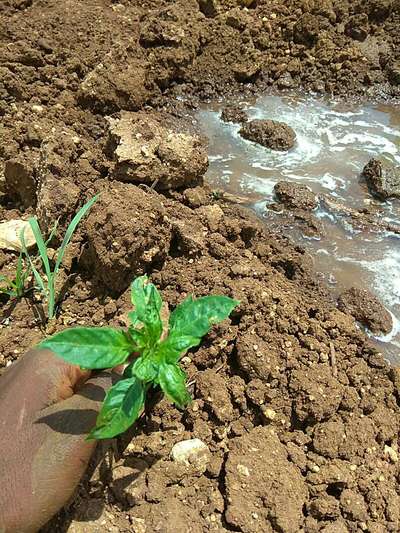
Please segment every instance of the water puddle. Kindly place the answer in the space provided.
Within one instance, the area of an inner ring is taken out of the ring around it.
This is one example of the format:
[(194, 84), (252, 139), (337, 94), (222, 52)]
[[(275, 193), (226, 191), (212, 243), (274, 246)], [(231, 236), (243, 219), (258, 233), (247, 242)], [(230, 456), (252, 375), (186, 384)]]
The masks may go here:
[[(200, 111), (198, 117), (203, 130), (209, 139), (210, 165), (207, 176), (208, 182), (230, 193), (245, 197), (258, 214), (268, 221), (276, 221), (279, 214), (264, 208), (274, 200), (273, 187), (280, 179), (308, 185), (316, 194), (328, 194), (332, 200), (353, 209), (376, 203), (383, 211), (380, 221), (400, 224), (400, 201), (376, 202), (360, 179), (360, 171), (372, 156), (383, 156), (400, 165), (400, 106), (345, 104), (316, 99), (287, 96), (265, 96), (243, 106), (250, 118), (267, 118), (286, 122), (296, 131), (297, 145), (287, 153), (275, 152), (241, 138), (238, 133), (240, 126), (220, 121), (221, 108), (217, 105), (207, 106)], [(394, 327), (392, 333), (376, 340), (385, 356), (393, 363), (400, 364), (400, 236), (387, 231), (371, 231), (354, 227), (343, 217), (321, 204), (314, 214), (323, 222), (326, 236), (310, 238), (295, 227), (289, 227), (288, 232), (295, 240), (309, 250), (314, 258), (316, 271), (320, 273), (337, 294), (352, 286), (367, 288), (376, 295), (393, 315)]]

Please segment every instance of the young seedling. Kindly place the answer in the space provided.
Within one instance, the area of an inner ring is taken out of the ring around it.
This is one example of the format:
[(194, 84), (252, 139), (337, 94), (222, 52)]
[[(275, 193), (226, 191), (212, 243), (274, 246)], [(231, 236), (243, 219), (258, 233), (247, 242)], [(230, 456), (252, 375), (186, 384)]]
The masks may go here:
[(28, 221), (34, 234), (42, 266), (45, 276), (41, 275), (35, 266), (33, 257), (28, 252), (23, 235), (21, 237), (23, 247), (22, 249), (28, 260), (39, 291), (43, 294), (47, 302), (47, 316), (49, 320), (54, 319), (58, 299), (56, 293), (56, 282), (58, 273), (67, 247), (79, 223), (99, 197), (95, 196), (82, 207), (74, 217), (68, 227), (61, 245), (58, 251), (54, 267), (52, 270), (50, 263), (47, 246), (51, 238), (45, 242), (36, 217), (32, 217)]
[[(6, 294), (13, 299), (20, 299), (28, 292), (34, 289), (34, 287), (27, 288), (26, 285), (32, 271), (30, 264), (33, 258), (27, 254), (27, 249), (24, 237), (24, 227), (19, 234), (22, 249), (18, 258), (14, 280), (6, 276), (0, 275), (0, 282), (6, 283), (4, 287), (0, 287), (0, 293)], [(47, 245), (52, 239), (56, 231), (58, 225), (58, 221), (56, 221), (49, 237), (45, 244)]]
[(7, 295), (13, 299), (20, 299), (25, 295), (27, 291), (26, 284), (29, 277), (31, 271), (30, 266), (26, 267), (24, 263), (24, 255), (22, 251), (19, 255), (14, 280), (6, 276), (0, 275), (0, 282), (6, 283), (4, 287), (0, 287), (0, 292)]
[[(191, 398), (186, 386), (186, 376), (178, 363), (181, 356), (188, 350), (199, 345), (203, 336), (209, 332), (211, 326), (227, 318), (239, 302), (225, 296), (207, 296), (196, 299), (189, 295), (170, 315), (168, 326), (168, 336), (163, 339), (163, 325), (160, 315), (162, 300), (157, 288), (149, 282), (145, 275), (136, 279), (131, 286), (131, 300), (135, 310), (128, 314), (131, 326), (126, 330), (107, 327), (78, 327), (65, 330), (43, 341), (39, 347), (49, 349), (69, 363), (81, 366), (86, 369), (108, 369), (128, 362), (122, 378), (108, 391), (97, 419), (96, 425), (87, 439), (99, 439), (112, 438), (125, 431), (137, 420), (143, 410), (147, 390), (153, 386), (160, 386), (165, 395), (181, 409), (190, 402)], [(130, 355), (138, 355), (132, 362)]]

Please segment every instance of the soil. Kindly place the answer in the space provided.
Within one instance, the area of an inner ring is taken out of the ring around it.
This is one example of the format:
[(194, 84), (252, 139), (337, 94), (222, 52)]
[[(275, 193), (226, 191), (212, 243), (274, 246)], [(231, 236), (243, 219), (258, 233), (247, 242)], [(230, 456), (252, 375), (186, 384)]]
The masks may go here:
[(284, 123), (272, 120), (255, 119), (243, 124), (239, 132), (243, 138), (259, 144), (273, 150), (282, 151), (290, 150), (295, 145), (296, 135), (294, 131), (291, 127)]
[[(172, 308), (187, 295), (224, 294), (240, 299), (240, 308), (182, 360), (195, 401), (183, 413), (158, 396), (135, 428), (112, 446), (102, 444), (73, 501), (43, 531), (174, 532), (234, 531), (251, 532), (398, 532), (400, 527), (398, 440), (400, 423), (400, 370), (389, 367), (349, 313), (338, 310), (332, 296), (314, 275), (311, 256), (202, 183), (206, 166), (205, 149), (189, 113), (199, 99), (243, 91), (256, 92), (268, 87), (304, 88), (341, 94), (399, 94), (400, 6), (398, 0), (316, 0), (264, 1), (204, 0), (143, 2), (100, 0), (4, 0), (0, 6), (0, 104), (1, 218), (8, 221), (37, 213), (42, 229), (49, 231), (57, 218), (60, 224), (51, 246), (57, 250), (66, 226), (80, 205), (99, 191), (103, 193), (86, 220), (80, 225), (66, 256), (58, 283), (63, 296), (57, 320), (47, 327), (47, 334), (76, 324), (125, 326), (129, 302), (129, 280), (146, 271)], [(0, 365), (3, 369), (46, 335), (41, 300), (31, 296), (15, 303), (2, 298)], [(178, 464), (170, 455), (175, 443), (196, 437), (208, 445), (207, 466)], [(16, 268), (16, 253), (0, 250), (0, 274), (12, 275)]]
[(341, 310), (350, 314), (370, 330), (374, 334), (388, 334), (392, 330), (393, 324), (392, 318), (390, 314), (374, 295), (365, 289), (360, 289), (356, 287), (352, 287), (341, 294), (338, 301), (338, 306)]
[(292, 208), (308, 210), (312, 210), (316, 208), (318, 204), (317, 196), (305, 185), (293, 183), (286, 181), (279, 181), (274, 187), (275, 194), (278, 200), (287, 207)]
[(225, 122), (237, 123), (241, 124), (242, 123), (247, 122), (248, 118), (246, 113), (240, 106), (234, 105), (230, 105), (225, 107), (222, 111), (221, 116), (221, 120)]
[(382, 159), (371, 159), (363, 169), (363, 175), (372, 193), (379, 198), (384, 200), (390, 198), (400, 198), (400, 168), (396, 167), (392, 164)]

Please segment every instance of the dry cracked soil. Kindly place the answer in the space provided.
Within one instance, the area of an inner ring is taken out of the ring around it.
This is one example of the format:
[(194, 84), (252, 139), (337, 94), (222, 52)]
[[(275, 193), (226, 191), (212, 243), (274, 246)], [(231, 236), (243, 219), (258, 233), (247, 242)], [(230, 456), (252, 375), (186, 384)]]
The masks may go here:
[[(64, 295), (52, 332), (74, 324), (125, 326), (129, 302), (129, 281), (146, 272), (172, 308), (187, 295), (226, 294), (242, 302), (231, 318), (212, 330), (201, 346), (183, 359), (194, 400), (186, 411), (180, 411), (160, 397), (128, 436), (121, 437), (113, 448), (102, 444), (71, 505), (60, 513), (42, 532), (82, 532), (189, 533), (236, 531), (247, 533), (383, 533), (400, 531), (400, 504), (398, 446), (400, 419), (400, 370), (389, 367), (343, 305), (343, 313), (313, 272), (311, 257), (284, 237), (271, 231), (250, 213), (215, 194), (203, 180), (207, 165), (207, 140), (198, 133), (190, 112), (202, 100), (235, 93), (256, 94), (263, 90), (309, 90), (341, 96), (396, 97), (400, 92), (400, 0), (145, 0), (141, 3), (131, 0), (2, 0), (0, 7), (0, 215), (4, 221), (36, 214), (44, 231), (50, 231), (55, 218), (61, 223), (52, 245), (56, 250), (62, 233), (77, 208), (98, 191), (103, 194), (77, 232), (65, 258), (59, 283)], [(44, 336), (41, 302), (34, 298), (13, 302), (1, 299), (0, 371)], [(209, 448), (202, 461), (184, 464), (170, 457), (174, 444), (196, 437)], [(12, 274), (18, 257), (4, 249), (0, 253), (0, 274)]]

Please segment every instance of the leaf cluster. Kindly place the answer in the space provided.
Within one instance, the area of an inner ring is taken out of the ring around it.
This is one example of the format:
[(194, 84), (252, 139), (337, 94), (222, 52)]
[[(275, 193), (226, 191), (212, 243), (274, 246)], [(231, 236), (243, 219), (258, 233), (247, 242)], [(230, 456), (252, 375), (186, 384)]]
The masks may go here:
[(106, 369), (127, 363), (122, 379), (109, 389), (97, 419), (96, 426), (89, 435), (89, 439), (103, 439), (113, 437), (125, 431), (136, 421), (143, 409), (147, 390), (151, 387), (159, 386), (167, 397), (179, 407), (183, 408), (190, 402), (191, 398), (186, 386), (186, 375), (179, 365), (179, 360), (186, 351), (199, 345), (203, 336), (209, 332), (211, 326), (227, 318), (239, 302), (225, 296), (207, 296), (196, 299), (189, 295), (170, 315), (168, 326), (168, 336), (163, 337), (163, 325), (160, 313), (163, 304), (160, 293), (154, 285), (148, 282), (146, 275), (136, 279), (131, 286), (131, 299), (134, 309), (129, 315), (130, 326), (125, 330), (108, 327), (78, 327), (65, 330), (43, 341), (39, 347), (49, 349), (68, 362), (89, 369)]

